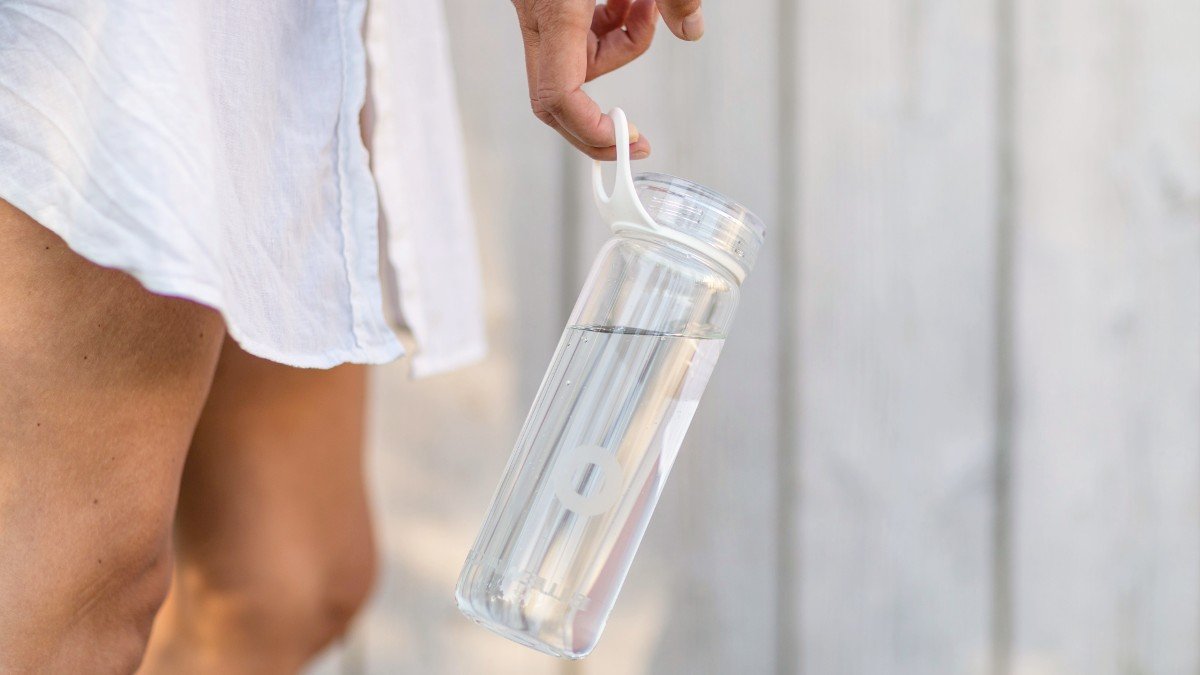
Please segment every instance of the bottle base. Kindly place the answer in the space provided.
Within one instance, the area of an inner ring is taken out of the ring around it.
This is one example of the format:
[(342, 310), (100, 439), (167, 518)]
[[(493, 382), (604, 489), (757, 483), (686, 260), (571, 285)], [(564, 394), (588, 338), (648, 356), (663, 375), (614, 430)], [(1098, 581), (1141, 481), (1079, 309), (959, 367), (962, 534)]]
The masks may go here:
[(513, 627), (495, 622), (490, 618), (482, 615), (456, 597), (456, 603), (460, 612), (473, 622), (506, 639), (554, 657), (570, 660), (581, 660), (591, 652), (590, 647), (587, 651), (577, 652), (566, 649), (559, 645), (552, 644), (538, 639)]

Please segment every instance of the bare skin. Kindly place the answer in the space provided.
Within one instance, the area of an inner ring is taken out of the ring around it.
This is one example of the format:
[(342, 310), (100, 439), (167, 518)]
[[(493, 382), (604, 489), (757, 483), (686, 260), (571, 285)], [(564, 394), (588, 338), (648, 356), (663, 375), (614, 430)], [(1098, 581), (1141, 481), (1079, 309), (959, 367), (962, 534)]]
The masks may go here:
[[(705, 25), (700, 0), (612, 0), (599, 6), (592, 0), (513, 0), (524, 44), (529, 96), (533, 114), (584, 154), (599, 160), (615, 160), (615, 133), (612, 120), (582, 88), (584, 83), (627, 64), (645, 52), (651, 46), (659, 13), (673, 34), (680, 39), (694, 41), (702, 37)], [(648, 157), (651, 149), (648, 139), (630, 122), (630, 155), (635, 160)]]
[(0, 672), (129, 672), (137, 665), (155, 613), (168, 588), (171, 572), (170, 530), (187, 447), (209, 387), (224, 331), (219, 314), (194, 303), (150, 294), (128, 275), (96, 266), (69, 250), (60, 239), (9, 205), (0, 200), (0, 631)]
[[(92, 264), (68, 249), (56, 236), (0, 200), (0, 338), (0, 585), (0, 672), (130, 673), (144, 660), (143, 673), (293, 673), (344, 630), (369, 593), (376, 564), (360, 461), (366, 368), (347, 365), (327, 371), (295, 369), (252, 357), (227, 340), (218, 313), (193, 303), (150, 294), (128, 275)], [(170, 598), (154, 621), (169, 587)]]
[(366, 368), (348, 364), (328, 371), (297, 369), (253, 357), (226, 340), (209, 399), (199, 423), (185, 469), (176, 530), (178, 558), (175, 585), (157, 620), (142, 673), (292, 673), (345, 630), (369, 593), (375, 570), (375, 554), (363, 480), (362, 434)]

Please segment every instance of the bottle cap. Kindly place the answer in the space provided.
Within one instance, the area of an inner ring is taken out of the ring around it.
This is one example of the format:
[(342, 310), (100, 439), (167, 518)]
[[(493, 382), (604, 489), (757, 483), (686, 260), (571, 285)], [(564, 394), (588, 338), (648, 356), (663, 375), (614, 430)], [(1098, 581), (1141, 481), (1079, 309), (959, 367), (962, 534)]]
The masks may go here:
[(755, 215), (739, 204), (708, 188), (688, 180), (660, 173), (643, 173), (634, 178), (631, 172), (628, 123), (622, 109), (616, 107), (610, 112), (616, 132), (617, 167), (612, 193), (606, 192), (599, 160), (593, 166), (593, 189), (597, 208), (614, 231), (630, 230), (641, 231), (685, 245), (702, 253), (729, 271), (740, 284), (752, 267), (765, 238), (765, 227)]

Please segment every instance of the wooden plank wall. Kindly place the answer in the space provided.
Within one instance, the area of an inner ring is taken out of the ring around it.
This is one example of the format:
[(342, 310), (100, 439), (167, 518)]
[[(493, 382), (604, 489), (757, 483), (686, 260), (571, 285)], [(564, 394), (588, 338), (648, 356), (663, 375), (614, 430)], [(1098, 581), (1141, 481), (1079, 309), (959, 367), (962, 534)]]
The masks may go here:
[(1200, 4), (1191, 0), (1021, 0), (1015, 4), (1016, 53), (1013, 315), (1014, 382), (1012, 604), (1014, 665), (1029, 670), (1082, 673), (1194, 673), (1200, 670), (1200, 361), (1200, 39)]
[(990, 657), (990, 596), (993, 506), (995, 295), (996, 118), (994, 68), (997, 35), (990, 5), (983, 2), (843, 0), (801, 3), (793, 29), (800, 46), (795, 82), (798, 173), (793, 225), (797, 282), (788, 300), (798, 306), (799, 394), (796, 407), (797, 475), (798, 664), (804, 673), (958, 673), (979, 671)]
[(481, 366), (425, 381), (407, 382), (404, 363), (378, 369), (372, 411), (372, 476), (385, 563), (379, 597), (352, 637), (322, 663), (319, 672), (576, 674), (859, 673), (1175, 674), (1200, 672), (1200, 3), (1195, 0), (764, 0), (707, 3), (708, 34), (699, 44), (681, 44), (662, 27), (654, 49), (635, 65), (588, 86), (604, 107), (622, 105), (652, 140), (656, 152), (642, 167), (682, 175), (719, 189), (756, 210), (769, 226), (768, 250), (749, 281), (735, 328), (606, 633), (592, 658), (568, 665), (494, 637), (457, 616), (452, 586), (591, 258), (606, 234), (591, 211), (587, 164), (529, 116), (518, 33), (509, 2), (446, 1), (485, 262), (492, 354)]

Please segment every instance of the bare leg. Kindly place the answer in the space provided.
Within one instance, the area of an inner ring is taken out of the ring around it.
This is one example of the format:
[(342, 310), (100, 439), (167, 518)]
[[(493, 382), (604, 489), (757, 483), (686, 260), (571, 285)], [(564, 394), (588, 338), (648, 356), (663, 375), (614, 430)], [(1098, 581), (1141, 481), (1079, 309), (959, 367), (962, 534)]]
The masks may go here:
[(154, 629), (143, 673), (292, 673), (341, 633), (369, 594), (373, 578), (375, 557), (363, 480), (362, 440), (366, 369), (360, 366), (343, 366), (327, 371), (292, 368), (252, 357), (227, 340), (185, 470), (176, 530), (178, 558), (176, 581)]
[(224, 330), (218, 313), (190, 302), (153, 295), (124, 273), (98, 267), (69, 250), (60, 239), (8, 204), (0, 200), (0, 672), (132, 672), (140, 661), (153, 617), (168, 588), (171, 571), (169, 535), (185, 453), (209, 386)]

